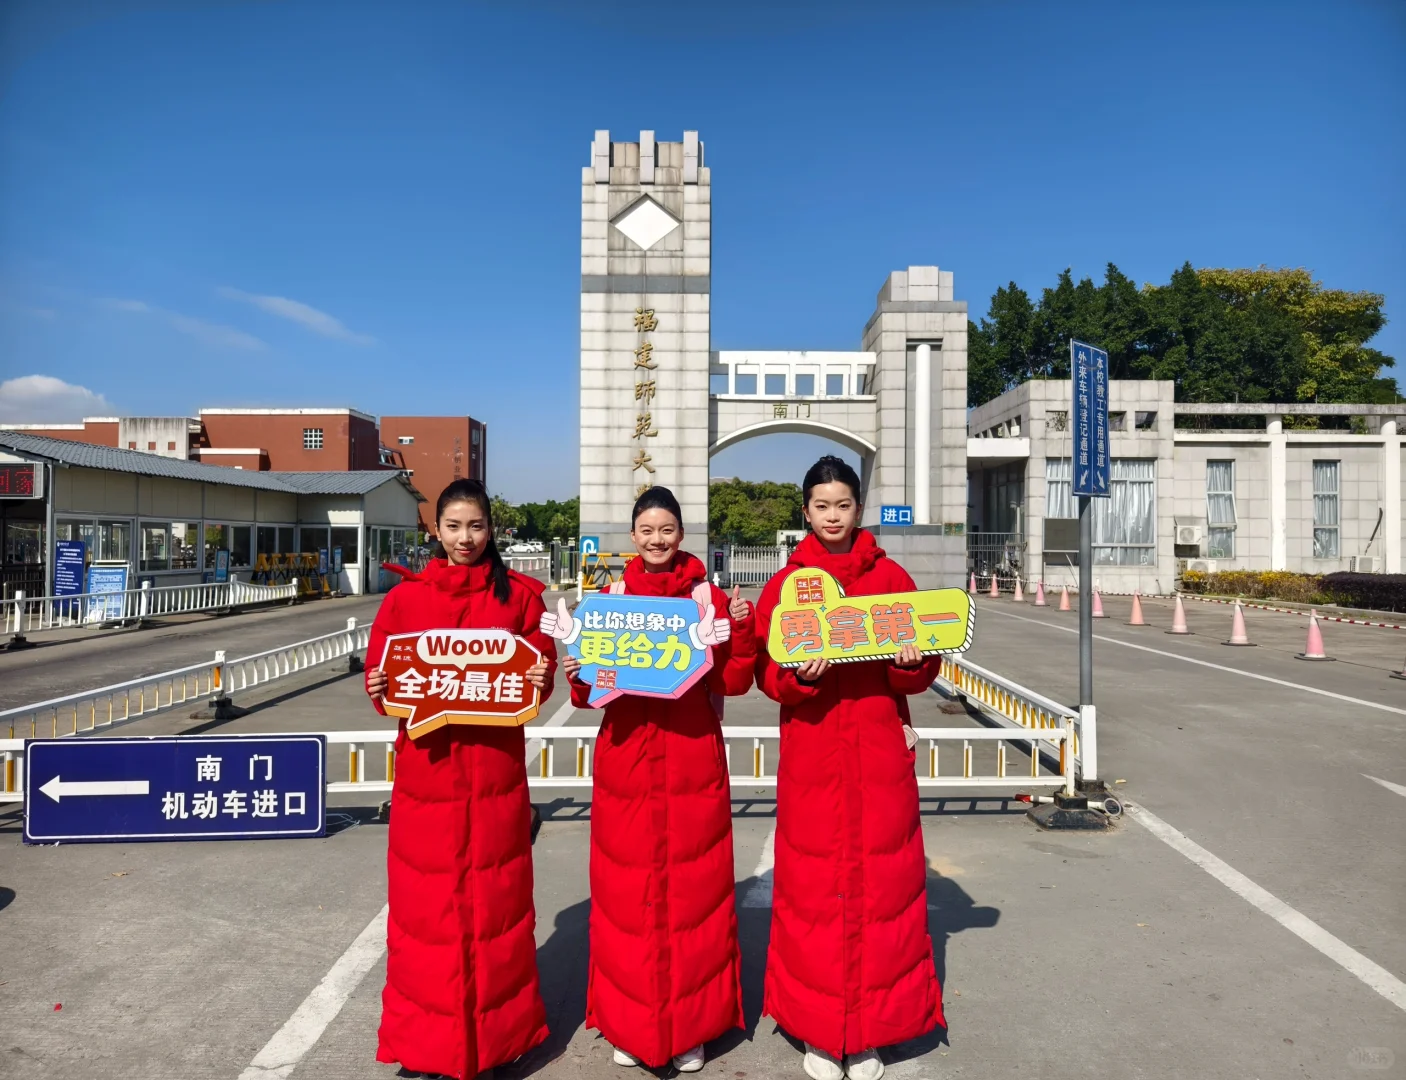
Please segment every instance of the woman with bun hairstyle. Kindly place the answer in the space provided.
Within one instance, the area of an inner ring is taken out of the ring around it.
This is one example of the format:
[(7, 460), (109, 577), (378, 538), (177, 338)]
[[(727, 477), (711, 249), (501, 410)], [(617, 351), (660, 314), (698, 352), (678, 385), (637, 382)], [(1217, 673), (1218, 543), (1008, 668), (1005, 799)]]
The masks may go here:
[[(400, 724), (389, 830), (388, 869), (388, 959), (377, 1060), (402, 1065), (405, 1071), (467, 1079), (512, 1061), (542, 1042), (548, 1034), (536, 963), (529, 803), (523, 731), (518, 727), (449, 725), (411, 741)], [(556, 654), (554, 641), (540, 632), (543, 584), (506, 568), (494, 542), (490, 498), (481, 482), (461, 478), (444, 489), (436, 504), (437, 555), (419, 575), (409, 575), (384, 598), (369, 635), (368, 664), (380, 664), (388, 635), (443, 628), (504, 629), (531, 642), (545, 658), (526, 672), (544, 701), (551, 693)], [(384, 714), (385, 672), (368, 666), (365, 688), (378, 712)]]
[[(806, 1045), (802, 1068), (814, 1080), (878, 1080), (885, 1068), (877, 1049), (915, 1038), (945, 1023), (927, 923), (926, 872), (907, 696), (925, 692), (940, 668), (940, 657), (924, 658), (910, 642), (892, 659), (837, 664), (814, 658), (798, 668), (781, 668), (759, 647), (756, 678), (762, 691), (781, 705), (781, 745), (778, 770), (773, 909), (763, 1012)], [(858, 525), (862, 509), (859, 478), (844, 460), (827, 455), (806, 472), (803, 488), (804, 514), (810, 530), (784, 567), (765, 587), (757, 608), (758, 634), (766, 635), (786, 577), (803, 568), (821, 568), (837, 579), (847, 596), (912, 591), (915, 583)]]
[[(598, 1029), (611, 1044), (617, 1065), (659, 1068), (671, 1062), (682, 1073), (703, 1069), (704, 1044), (743, 1024), (729, 781), (721, 729), (722, 697), (745, 694), (752, 685), (755, 655), (750, 604), (709, 584), (704, 563), (680, 548), (684, 535), (680, 506), (668, 488), (654, 487), (642, 492), (633, 509), (631, 535), (637, 553), (610, 591), (641, 596), (691, 598), (699, 604), (698, 642), (712, 645), (712, 669), (675, 701), (624, 695), (606, 704), (596, 747), (591, 818), (589, 968), (586, 1027)], [(543, 623), (544, 630), (567, 642), (580, 628), (562, 603)], [(576, 707), (587, 708), (590, 687), (578, 678), (581, 664), (569, 655), (563, 661)]]

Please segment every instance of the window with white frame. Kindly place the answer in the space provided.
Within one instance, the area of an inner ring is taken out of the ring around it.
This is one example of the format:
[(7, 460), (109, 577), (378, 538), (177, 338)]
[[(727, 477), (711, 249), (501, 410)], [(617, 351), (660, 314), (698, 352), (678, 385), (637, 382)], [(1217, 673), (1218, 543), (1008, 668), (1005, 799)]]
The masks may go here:
[[(1093, 557), (1095, 565), (1156, 565), (1156, 532), (1155, 459), (1113, 459), (1110, 463), (1110, 497), (1091, 499)], [(1075, 518), (1079, 515), (1072, 492), (1070, 459), (1046, 459), (1046, 518)]]
[(1234, 460), (1208, 460), (1206, 470), (1207, 536), (1207, 554), (1209, 558), (1222, 559), (1231, 559), (1235, 557), (1235, 535), (1237, 520), (1234, 490)]
[(398, 437), (398, 444), (408, 446), (414, 444), (415, 439), (413, 435), (402, 435)]
[(318, 450), (323, 448), (323, 443), (324, 429), (320, 428), (307, 428), (303, 430), (303, 447), (307, 450)]
[(1312, 463), (1313, 483), (1313, 557), (1317, 559), (1332, 559), (1339, 557), (1339, 497), (1340, 461), (1316, 460)]

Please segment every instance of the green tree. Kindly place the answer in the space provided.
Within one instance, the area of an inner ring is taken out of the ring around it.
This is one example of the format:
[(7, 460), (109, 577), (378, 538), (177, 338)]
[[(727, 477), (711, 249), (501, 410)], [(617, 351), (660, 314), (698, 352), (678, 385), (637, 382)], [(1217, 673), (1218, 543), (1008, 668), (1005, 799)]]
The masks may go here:
[(731, 479), (711, 483), (709, 493), (709, 540), (713, 543), (729, 542), (741, 545), (774, 545), (778, 530), (801, 528), (801, 489), (795, 484), (766, 481), (756, 482)]
[(523, 522), (519, 535), (523, 538), (548, 541), (555, 536), (563, 540), (579, 534), (579, 496), (565, 501), (548, 500), (540, 503), (523, 503), (517, 509), (522, 514)]
[(520, 511), (501, 496), (494, 495), (491, 499), (491, 513), (496, 532), (500, 536), (506, 535), (509, 530), (518, 529), (522, 526), (524, 519)]

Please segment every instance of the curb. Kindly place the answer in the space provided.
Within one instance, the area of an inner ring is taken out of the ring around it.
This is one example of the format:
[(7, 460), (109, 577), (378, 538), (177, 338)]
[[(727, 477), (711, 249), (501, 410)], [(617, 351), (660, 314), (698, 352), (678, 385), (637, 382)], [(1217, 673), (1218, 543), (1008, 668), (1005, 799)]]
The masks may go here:
[[(1317, 616), (1319, 621), (1397, 630), (1406, 630), (1406, 624), (1393, 624), (1349, 617), (1324, 615), (1320, 612)], [(1241, 605), (1246, 608), (1299, 615), (1310, 615), (1310, 609), (1287, 608), (1240, 600)], [(1184, 593), (1182, 597), (1210, 604), (1232, 605), (1237, 602), (1232, 599), (1208, 598), (1196, 594)]]

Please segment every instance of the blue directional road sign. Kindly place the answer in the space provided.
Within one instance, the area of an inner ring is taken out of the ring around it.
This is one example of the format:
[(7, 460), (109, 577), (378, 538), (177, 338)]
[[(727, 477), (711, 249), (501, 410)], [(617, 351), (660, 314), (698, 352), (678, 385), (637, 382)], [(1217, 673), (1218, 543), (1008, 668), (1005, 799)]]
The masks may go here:
[(912, 506), (884, 505), (881, 509), (880, 525), (893, 526), (910, 526), (914, 524)]
[(25, 819), (23, 840), (27, 843), (240, 839), (319, 837), (325, 834), (325, 737), (318, 735), (282, 736), (204, 736), (28, 740), (25, 744)]
[(1108, 434), (1108, 353), (1087, 344), (1071, 340), (1073, 454), (1072, 459), (1073, 496), (1110, 497), (1110, 456)]
[(579, 539), (578, 552), (583, 556), (593, 556), (599, 554), (599, 538), (595, 536), (584, 536)]

